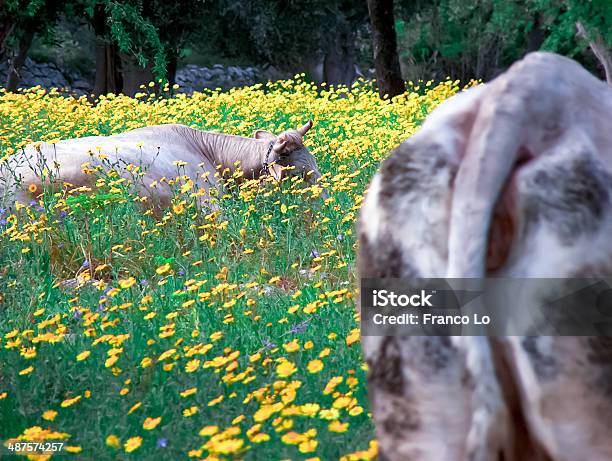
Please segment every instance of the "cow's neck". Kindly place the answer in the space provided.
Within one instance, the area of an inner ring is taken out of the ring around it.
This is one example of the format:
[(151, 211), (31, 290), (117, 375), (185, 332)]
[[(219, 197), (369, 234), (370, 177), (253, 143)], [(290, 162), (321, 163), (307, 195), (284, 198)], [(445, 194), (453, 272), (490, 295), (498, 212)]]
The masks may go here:
[(238, 168), (243, 171), (246, 177), (258, 177), (263, 167), (263, 163), (269, 146), (269, 141), (224, 134), (198, 131), (196, 139), (200, 152), (214, 165), (221, 165), (222, 170), (226, 168), (233, 172)]

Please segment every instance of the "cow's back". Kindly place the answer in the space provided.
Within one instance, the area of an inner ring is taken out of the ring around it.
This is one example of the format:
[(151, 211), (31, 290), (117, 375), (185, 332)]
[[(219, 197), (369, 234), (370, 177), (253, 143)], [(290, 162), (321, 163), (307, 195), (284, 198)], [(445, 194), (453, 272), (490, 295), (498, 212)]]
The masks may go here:
[[(83, 174), (83, 166), (92, 169), (100, 166), (104, 171), (112, 168), (119, 172), (121, 176), (129, 180), (136, 180), (136, 191), (150, 195), (157, 194), (164, 201), (171, 195), (171, 191), (161, 178), (171, 179), (179, 175), (186, 175), (206, 188), (214, 181), (212, 173), (208, 182), (201, 179), (202, 171), (214, 172), (214, 165), (209, 165), (192, 143), (189, 134), (191, 129), (182, 125), (162, 125), (142, 128), (111, 136), (91, 136), (60, 141), (55, 143), (32, 143), (13, 155), (1, 169), (3, 195), (5, 203), (17, 200), (24, 202), (31, 196), (24, 190), (34, 184), (38, 193), (43, 189), (42, 175), (71, 184), (75, 187), (92, 186), (97, 178), (97, 174)], [(140, 167), (140, 171), (144, 172), (144, 176), (136, 178), (125, 168), (129, 164)], [(150, 184), (155, 184), (155, 190), (150, 189)], [(185, 165), (179, 167), (178, 160)]]

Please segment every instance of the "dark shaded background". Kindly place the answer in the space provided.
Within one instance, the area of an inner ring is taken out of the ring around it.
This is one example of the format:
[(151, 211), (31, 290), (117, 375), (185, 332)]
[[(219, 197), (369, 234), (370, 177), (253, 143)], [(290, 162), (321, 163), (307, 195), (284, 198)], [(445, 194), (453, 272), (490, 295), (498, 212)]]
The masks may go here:
[[(9, 91), (30, 84), (38, 66), (43, 65), (42, 76), (58, 71), (65, 77), (68, 87), (87, 93), (121, 92), (133, 96), (142, 84), (158, 78), (174, 84), (179, 69), (212, 69), (215, 64), (219, 73), (235, 74), (251, 67), (248, 73), (226, 78), (219, 86), (231, 86), (287, 77), (304, 71), (307, 79), (334, 84), (350, 84), (358, 77), (378, 77), (382, 94), (395, 95), (403, 90), (402, 80), (490, 79), (527, 52), (540, 49), (555, 51), (575, 58), (603, 78), (612, 40), (612, 3), (608, 0), (434, 0), (181, 0), (170, 2), (159, 0), (0, 0), (0, 74)], [(591, 49), (600, 49), (598, 59)], [(582, 34), (578, 33), (577, 24), (582, 24)]]

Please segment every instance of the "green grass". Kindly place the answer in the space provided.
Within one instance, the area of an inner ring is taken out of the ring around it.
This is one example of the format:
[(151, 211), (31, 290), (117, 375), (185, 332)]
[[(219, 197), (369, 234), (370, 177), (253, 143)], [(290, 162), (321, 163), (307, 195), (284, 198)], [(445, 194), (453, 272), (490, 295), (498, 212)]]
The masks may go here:
[[(218, 198), (219, 211), (197, 209), (190, 190), (180, 193), (181, 179), (176, 183), (175, 207), (156, 215), (147, 212), (127, 184), (113, 186), (110, 180), (93, 193), (46, 192), (37, 204), (4, 211), (0, 221), (0, 418), (0, 441), (14, 438), (36, 425), (68, 434), (67, 445), (80, 448), (74, 459), (172, 459), (199, 458), (261, 460), (318, 458), (330, 461), (368, 447), (374, 435), (368, 408), (365, 372), (358, 337), (354, 298), (356, 282), (354, 225), (361, 199), (381, 157), (413, 131), (430, 108), (458, 89), (448, 84), (408, 95), (393, 105), (380, 101), (372, 90), (358, 89), (347, 98), (344, 90), (322, 93), (306, 84), (282, 82), (273, 87), (162, 100), (110, 98), (93, 107), (83, 100), (78, 102), (51, 95), (0, 95), (0, 153), (10, 154), (26, 141), (113, 133), (148, 124), (173, 122), (247, 136), (256, 127), (278, 132), (313, 117), (316, 124), (305, 143), (316, 156), (331, 197), (323, 201), (317, 190), (289, 180), (281, 184), (225, 182)], [(220, 436), (199, 436), (199, 430), (212, 424), (236, 443), (229, 449)], [(130, 437), (142, 437), (142, 446), (129, 454), (123, 445)], [(334, 418), (349, 425), (345, 432), (329, 431), (330, 415)], [(310, 430), (309, 443), (291, 444), (291, 432), (302, 434)], [(248, 432), (255, 424), (270, 440), (254, 441)], [(296, 414), (303, 404), (317, 404), (320, 410), (308, 415)], [(162, 419), (152, 431), (142, 428), (146, 417)], [(308, 364), (319, 357), (325, 368), (313, 374)], [(287, 376), (283, 369), (283, 360), (295, 364), (295, 372)], [(334, 376), (343, 381), (328, 393), (325, 388)], [(121, 440), (119, 448), (106, 443), (110, 434)], [(53, 421), (42, 418), (47, 410), (58, 411)], [(192, 373), (185, 368), (194, 359), (201, 361)], [(64, 408), (61, 403), (78, 396), (82, 399)], [(192, 387), (198, 392), (185, 398), (179, 394)], [(375, 454), (371, 451), (350, 459), (369, 459)], [(198, 407), (195, 415), (183, 416), (184, 409)], [(280, 403), (274, 412), (262, 417), (270, 405)], [(85, 360), (76, 360), (85, 350), (91, 353)], [(208, 350), (192, 356), (195, 346)], [(81, 279), (90, 272), (95, 283)]]

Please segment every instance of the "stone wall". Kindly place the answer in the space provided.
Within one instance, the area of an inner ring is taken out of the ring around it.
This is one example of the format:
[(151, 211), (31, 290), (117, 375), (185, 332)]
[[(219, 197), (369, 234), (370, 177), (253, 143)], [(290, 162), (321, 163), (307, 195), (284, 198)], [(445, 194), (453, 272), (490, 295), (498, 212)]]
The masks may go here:
[[(53, 63), (40, 63), (27, 58), (21, 71), (21, 80), (18, 88), (28, 88), (39, 85), (47, 89), (54, 88), (64, 88), (70, 91), (73, 91), (79, 95), (88, 94), (91, 90), (92, 84), (76, 74), (70, 75), (63, 72)], [(6, 81), (8, 69), (8, 62), (0, 62), (0, 80), (2, 87)]]
[(249, 86), (264, 80), (262, 71), (253, 67), (242, 68), (235, 66), (226, 66), (216, 64), (211, 67), (201, 67), (191, 64), (177, 70), (176, 79), (176, 83), (180, 86), (179, 92), (190, 93), (194, 91), (200, 91), (205, 88), (213, 89), (218, 88), (227, 89), (232, 87)]
[[(189, 93), (207, 88), (213, 89), (218, 88), (226, 89), (239, 86), (248, 86), (260, 82), (265, 81), (269, 78), (268, 73), (254, 67), (224, 66), (217, 63), (211, 67), (202, 67), (190, 64), (177, 70), (176, 82), (180, 87), (178, 92)], [(28, 88), (39, 85), (47, 89), (54, 88), (63, 88), (78, 95), (86, 95), (92, 91), (93, 83), (80, 75), (63, 71), (53, 63), (40, 63), (27, 58), (22, 70), (19, 88)], [(7, 62), (0, 62), (0, 85), (5, 84), (8, 66)]]

